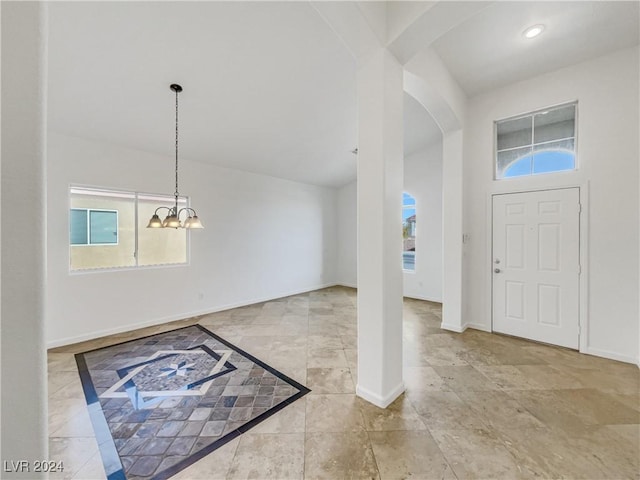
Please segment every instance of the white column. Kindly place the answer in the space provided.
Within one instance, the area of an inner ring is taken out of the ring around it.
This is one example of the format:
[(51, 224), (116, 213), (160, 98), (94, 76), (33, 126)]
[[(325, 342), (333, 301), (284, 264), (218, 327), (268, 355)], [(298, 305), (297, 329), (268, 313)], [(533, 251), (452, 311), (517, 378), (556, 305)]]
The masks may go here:
[(358, 178), (357, 207), (358, 239), (358, 376), (357, 395), (384, 409), (404, 391), (402, 372), (402, 276), (401, 257), (402, 245), (401, 214), (403, 179), (403, 68), (388, 51), (381, 49), (361, 60), (358, 69)]
[[(1, 94), (2, 98), (1, 117), (1, 203), (2, 261), (1, 280), (1, 391), (0, 408), (2, 421), (0, 463), (4, 471), (4, 461), (11, 462), (42, 460), (48, 460), (46, 351), (44, 337), (45, 233), (46, 75), (47, 11), (43, 2), (1, 2)], [(28, 473), (2, 472), (2, 478), (41, 478), (32, 470)], [(65, 222), (67, 217), (56, 220)]]
[(443, 299), (442, 328), (457, 332), (464, 331), (462, 316), (462, 240), (463, 212), (462, 208), (463, 200), (463, 135), (461, 129), (443, 135)]

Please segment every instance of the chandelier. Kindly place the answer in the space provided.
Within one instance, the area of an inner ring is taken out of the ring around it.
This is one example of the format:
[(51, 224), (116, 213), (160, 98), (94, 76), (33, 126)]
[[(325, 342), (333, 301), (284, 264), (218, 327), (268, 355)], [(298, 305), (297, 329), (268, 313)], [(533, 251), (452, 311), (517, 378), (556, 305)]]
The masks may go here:
[[(171, 207), (160, 206), (156, 209), (146, 228), (177, 228), (200, 229), (204, 228), (194, 209), (187, 207), (178, 209), (179, 188), (178, 187), (178, 94), (183, 90), (181, 86), (177, 84), (171, 84), (170, 88), (176, 95), (175, 146), (175, 205)], [(165, 219), (162, 221), (158, 215), (158, 210), (166, 209), (168, 211)], [(186, 217), (183, 223), (180, 218), (184, 211)]]

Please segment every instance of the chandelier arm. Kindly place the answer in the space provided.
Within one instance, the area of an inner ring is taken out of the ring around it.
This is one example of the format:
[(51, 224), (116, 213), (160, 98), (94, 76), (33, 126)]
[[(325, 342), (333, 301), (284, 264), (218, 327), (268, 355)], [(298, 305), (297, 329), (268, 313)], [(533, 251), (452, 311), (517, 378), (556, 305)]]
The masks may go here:
[(184, 207), (180, 209), (178, 213), (178, 217), (182, 212), (183, 211), (187, 211), (188, 213), (190, 212), (196, 215), (196, 211), (193, 209), (189, 207)]
[(173, 209), (173, 207), (159, 206), (161, 207), (157, 207), (154, 213), (154, 215), (158, 215), (157, 214), (160, 209), (167, 209), (170, 213)]

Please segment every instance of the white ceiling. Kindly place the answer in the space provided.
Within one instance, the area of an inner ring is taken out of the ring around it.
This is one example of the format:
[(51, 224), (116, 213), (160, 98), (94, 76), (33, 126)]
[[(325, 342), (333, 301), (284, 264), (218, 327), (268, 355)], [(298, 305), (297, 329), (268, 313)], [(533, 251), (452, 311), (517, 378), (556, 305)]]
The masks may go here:
[[(470, 96), (519, 81), (640, 43), (640, 1), (568, 1), (564, 2), (546, 1), (499, 1), (487, 5), (485, 9), (451, 30), (436, 41), (434, 47), (451, 73), (466, 93)], [(522, 34), (524, 30), (535, 24), (543, 24), (547, 27), (542, 34), (533, 39), (526, 39)]]
[[(180, 97), (180, 151), (183, 158), (320, 185), (339, 186), (355, 179), (356, 165), (351, 151), (357, 143), (356, 63), (340, 39), (308, 2), (53, 2), (49, 4), (49, 128), (54, 131), (172, 156), (174, 145), (174, 95), (167, 86), (178, 82), (185, 88)], [(436, 40), (435, 48), (464, 90), (470, 95), (638, 43), (638, 2), (488, 2), (486, 8)], [(405, 95), (405, 153), (413, 153), (441, 137), (437, 125), (416, 101)], [(546, 23), (547, 29), (539, 38), (526, 41), (521, 35), (522, 30), (533, 23)], [(409, 11), (429, 15), (429, 9), (402, 9), (404, 24)]]
[(49, 79), (50, 128), (55, 131), (104, 141), (168, 155), (173, 154), (175, 97), (168, 87), (172, 83), (180, 83), (185, 89), (180, 95), (180, 151), (183, 158), (322, 185), (339, 185), (355, 177), (355, 162), (351, 152), (357, 141), (355, 61), (326, 24), (306, 2), (281, 3), (207, 2), (72, 2), (50, 4)]

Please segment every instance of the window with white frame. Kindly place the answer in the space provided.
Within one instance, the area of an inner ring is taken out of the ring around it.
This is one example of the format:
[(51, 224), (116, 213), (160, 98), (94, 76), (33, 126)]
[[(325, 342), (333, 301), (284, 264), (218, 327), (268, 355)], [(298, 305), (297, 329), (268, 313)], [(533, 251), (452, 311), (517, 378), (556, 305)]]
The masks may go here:
[(520, 116), (495, 122), (496, 167), (495, 172), (495, 179), (503, 179), (571, 170), (576, 169), (576, 103), (571, 103), (534, 112)]
[[(175, 203), (174, 196), (80, 187), (71, 187), (69, 191), (70, 201), (69, 228), (70, 271), (78, 271), (98, 269), (131, 268), (147, 266), (186, 264), (188, 255), (187, 231), (183, 229), (146, 229), (147, 222), (158, 206)], [(187, 206), (187, 198), (180, 197), (179, 206)]]
[(83, 209), (75, 208), (70, 211), (70, 241), (71, 245), (118, 245), (118, 210)]
[(411, 271), (415, 271), (415, 252), (416, 230), (416, 202), (414, 197), (407, 193), (403, 193), (402, 214), (403, 241), (402, 264), (404, 270)]

